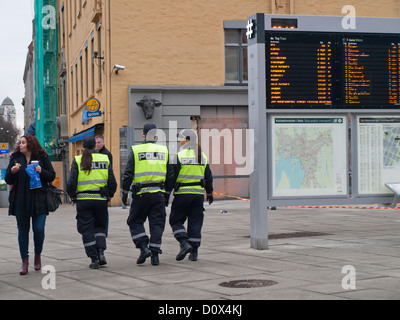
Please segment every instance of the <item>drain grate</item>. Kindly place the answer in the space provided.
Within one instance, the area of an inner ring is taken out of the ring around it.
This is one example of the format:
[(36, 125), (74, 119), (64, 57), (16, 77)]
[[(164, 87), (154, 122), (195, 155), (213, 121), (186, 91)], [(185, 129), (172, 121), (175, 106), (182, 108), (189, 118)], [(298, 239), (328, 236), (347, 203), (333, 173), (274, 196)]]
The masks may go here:
[(251, 280), (237, 280), (225, 282), (218, 284), (221, 286), (231, 288), (253, 288), (270, 286), (278, 284), (276, 281), (268, 280), (260, 280), (255, 279)]

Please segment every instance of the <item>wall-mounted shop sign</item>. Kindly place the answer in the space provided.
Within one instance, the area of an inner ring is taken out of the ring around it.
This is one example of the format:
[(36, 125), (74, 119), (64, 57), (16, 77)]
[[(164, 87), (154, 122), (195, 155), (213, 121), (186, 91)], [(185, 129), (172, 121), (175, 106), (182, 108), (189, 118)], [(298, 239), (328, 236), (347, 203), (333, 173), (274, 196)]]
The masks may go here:
[(90, 118), (94, 117), (98, 117), (102, 115), (102, 113), (100, 110), (101, 105), (98, 99), (93, 98), (89, 100), (88, 101), (85, 107), (82, 112), (82, 122), (87, 122)]

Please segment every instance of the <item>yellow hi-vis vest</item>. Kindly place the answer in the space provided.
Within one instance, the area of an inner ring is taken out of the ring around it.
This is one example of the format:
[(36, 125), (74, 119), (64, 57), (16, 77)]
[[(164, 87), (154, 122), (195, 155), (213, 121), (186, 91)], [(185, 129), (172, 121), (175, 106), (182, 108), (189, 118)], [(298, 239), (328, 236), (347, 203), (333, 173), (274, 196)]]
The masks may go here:
[(75, 156), (75, 160), (78, 166), (79, 173), (78, 175), (77, 196), (76, 200), (107, 200), (107, 198), (100, 195), (100, 188), (107, 186), (108, 180), (108, 175), (109, 159), (107, 155), (103, 154), (96, 153), (92, 153), (92, 169), (88, 175), (88, 171), (82, 171), (81, 166), (82, 155)]
[[(132, 146), (132, 150), (134, 155), (134, 165), (135, 163), (134, 171), (133, 184), (140, 184), (141, 188), (136, 194), (148, 193), (165, 192), (160, 185), (165, 182), (167, 170), (168, 150), (166, 146), (160, 145), (153, 143), (145, 143), (138, 145)], [(146, 187), (146, 184), (159, 184), (159, 186), (152, 186)]]
[[(184, 149), (178, 152), (178, 157), (181, 167), (177, 178), (176, 183), (200, 183), (204, 178), (205, 174), (205, 170), (208, 160), (204, 153), (202, 154), (204, 161), (203, 165), (198, 163), (194, 149)], [(200, 185), (196, 185), (192, 186), (182, 186), (173, 194), (204, 194), (204, 188)]]

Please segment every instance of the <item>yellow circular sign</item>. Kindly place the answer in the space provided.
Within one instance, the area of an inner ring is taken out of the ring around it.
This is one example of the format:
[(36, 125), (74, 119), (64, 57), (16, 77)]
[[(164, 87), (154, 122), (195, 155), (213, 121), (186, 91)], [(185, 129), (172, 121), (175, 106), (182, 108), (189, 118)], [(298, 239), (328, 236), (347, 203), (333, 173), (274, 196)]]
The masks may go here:
[(89, 112), (97, 112), (100, 108), (100, 103), (97, 99), (93, 98), (87, 102), (86, 107)]

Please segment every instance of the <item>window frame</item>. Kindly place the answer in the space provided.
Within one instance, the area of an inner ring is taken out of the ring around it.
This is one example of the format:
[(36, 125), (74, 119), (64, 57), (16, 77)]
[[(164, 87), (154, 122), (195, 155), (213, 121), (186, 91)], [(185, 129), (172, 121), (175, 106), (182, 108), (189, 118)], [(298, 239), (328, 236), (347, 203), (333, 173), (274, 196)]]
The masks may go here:
[[(248, 79), (243, 81), (244, 71), (243, 65), (244, 57), (243, 50), (246, 50), (247, 46), (247, 40), (245, 44), (242, 39), (243, 32), (247, 31), (246, 30), (246, 21), (224, 21), (224, 67), (225, 85), (234, 86), (232, 85), (247, 86), (248, 84)], [(227, 80), (227, 70), (226, 57), (227, 59), (226, 50), (228, 48), (238, 48), (238, 80)], [(236, 44), (226, 43), (226, 30), (237, 30), (237, 35), (238, 43)], [(247, 60), (246, 63), (247, 66)]]

